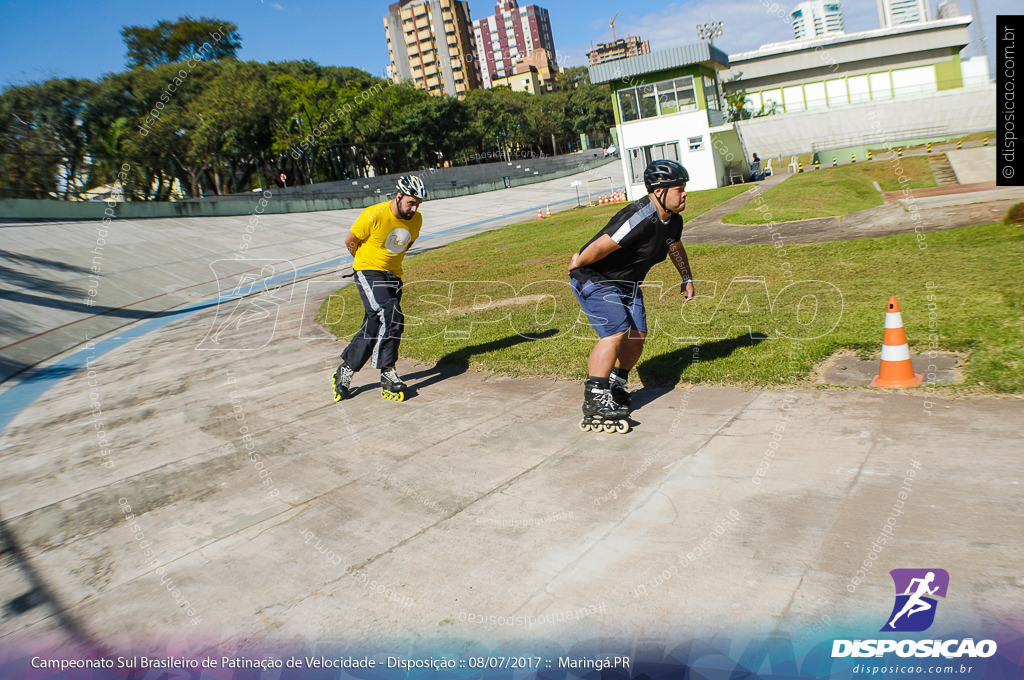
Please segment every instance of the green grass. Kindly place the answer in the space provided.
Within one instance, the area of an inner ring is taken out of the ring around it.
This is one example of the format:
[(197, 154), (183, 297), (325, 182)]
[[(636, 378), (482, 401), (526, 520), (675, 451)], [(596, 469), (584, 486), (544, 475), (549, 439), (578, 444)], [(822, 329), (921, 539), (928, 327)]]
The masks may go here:
[[(683, 307), (678, 291), (678, 275), (667, 261), (651, 270), (645, 295), (651, 333), (637, 372), (646, 386), (688, 383), (766, 386), (808, 383), (816, 364), (839, 350), (852, 350), (866, 358), (880, 351), (887, 297), (898, 296), (912, 351), (949, 350), (967, 354), (967, 392), (1024, 393), (1024, 305), (1019, 294), (1024, 248), (1024, 229), (999, 223), (961, 229), (821, 244), (687, 247), (697, 280), (698, 298)], [(478, 235), (408, 259), (403, 304), (408, 323), (400, 355), (431, 364), (438, 362), (514, 376), (546, 376), (581, 380), (595, 338), (567, 284), (567, 259), (615, 213), (614, 207), (576, 210)], [(349, 338), (359, 327), (363, 312), (356, 290), (350, 286), (333, 295), (320, 310), (318, 319), (341, 338)]]
[[(884, 191), (894, 191), (904, 187), (923, 188), (935, 186), (935, 181), (925, 157), (904, 157), (898, 159), (873, 161), (807, 171), (794, 176), (763, 194), (767, 212), (760, 212), (756, 203), (752, 202), (723, 218), (724, 222), (736, 224), (764, 224), (769, 213), (775, 222), (845, 215), (883, 204), (882, 197), (872, 184), (876, 180)], [(901, 178), (909, 178), (909, 182), (900, 183)]]

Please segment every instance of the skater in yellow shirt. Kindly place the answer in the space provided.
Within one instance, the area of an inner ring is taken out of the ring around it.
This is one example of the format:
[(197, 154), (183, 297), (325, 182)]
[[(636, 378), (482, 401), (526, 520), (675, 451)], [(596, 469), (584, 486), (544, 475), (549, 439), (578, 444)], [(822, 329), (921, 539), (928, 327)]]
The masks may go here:
[(349, 397), (352, 376), (370, 360), (372, 368), (380, 368), (382, 395), (386, 398), (402, 401), (406, 387), (395, 370), (404, 321), (404, 316), (400, 307), (402, 288), (402, 264), (407, 250), (419, 236), (423, 218), (417, 210), (428, 193), (420, 177), (406, 175), (398, 180), (395, 199), (364, 209), (345, 238), (345, 245), (354, 257), (354, 276), (366, 312), (362, 325), (342, 354), (342, 363), (332, 377), (335, 402)]

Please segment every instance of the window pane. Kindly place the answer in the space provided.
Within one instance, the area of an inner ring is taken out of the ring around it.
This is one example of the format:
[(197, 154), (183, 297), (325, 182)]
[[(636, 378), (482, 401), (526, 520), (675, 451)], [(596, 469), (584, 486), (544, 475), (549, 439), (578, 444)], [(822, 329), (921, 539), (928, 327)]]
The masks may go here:
[(716, 95), (716, 86), (714, 80), (706, 76), (703, 77), (704, 88), (704, 92), (707, 108), (711, 110), (720, 110), (719, 101), (718, 97)]
[(846, 81), (843, 79), (831, 80), (826, 81), (826, 90), (829, 107), (835, 107), (844, 105), (848, 103), (848, 97), (846, 87)]
[(627, 151), (629, 157), (633, 184), (639, 184), (643, 183), (643, 172), (647, 165), (644, 158), (643, 149), (639, 148), (634, 148)]
[(650, 118), (658, 115), (655, 97), (656, 95), (654, 85), (646, 85), (637, 88), (640, 104), (640, 118)]
[(675, 88), (672, 81), (665, 81), (657, 84), (658, 96), (658, 101), (661, 115), (667, 115), (678, 111)]
[(826, 108), (825, 85), (822, 81), (817, 83), (812, 83), (804, 85), (804, 91), (806, 99), (806, 105), (808, 110)]
[(677, 104), (680, 110), (697, 110), (697, 105), (694, 90), (692, 77), (687, 77), (674, 80), (677, 96)]
[(871, 96), (873, 100), (886, 99), (891, 99), (893, 95), (890, 77), (888, 72), (869, 74), (870, 82)]
[(849, 98), (850, 103), (853, 104), (870, 101), (870, 93), (867, 76), (855, 76), (847, 79)]
[(631, 88), (626, 90), (622, 90), (618, 92), (618, 96), (620, 116), (623, 122), (633, 121), (639, 118), (639, 114), (636, 99), (636, 94), (635, 89)]
[(786, 113), (800, 112), (804, 110), (804, 98), (802, 86), (784, 87), (782, 91)]

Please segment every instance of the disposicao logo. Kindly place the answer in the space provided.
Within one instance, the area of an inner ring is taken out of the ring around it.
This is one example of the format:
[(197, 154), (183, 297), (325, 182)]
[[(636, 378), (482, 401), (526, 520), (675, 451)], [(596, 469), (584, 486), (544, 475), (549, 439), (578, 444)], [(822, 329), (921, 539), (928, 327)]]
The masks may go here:
[[(944, 569), (895, 569), (890, 572), (896, 591), (894, 604), (891, 612), (880, 632), (924, 632), (933, 624), (938, 604), (936, 597), (946, 598), (949, 582), (949, 574)], [(936, 657), (955, 658), (960, 657), (985, 658), (993, 656), (997, 650), (997, 644), (991, 640), (982, 640), (976, 643), (972, 638), (940, 640), (929, 639), (919, 640), (834, 640), (831, 657), (880, 657), (893, 651), (900, 657)]]
[(949, 573), (942, 569), (894, 569), (890, 573), (896, 588), (895, 604), (887, 622), (879, 631), (919, 632), (927, 630), (933, 623), (938, 603), (934, 596), (946, 598), (949, 582)]

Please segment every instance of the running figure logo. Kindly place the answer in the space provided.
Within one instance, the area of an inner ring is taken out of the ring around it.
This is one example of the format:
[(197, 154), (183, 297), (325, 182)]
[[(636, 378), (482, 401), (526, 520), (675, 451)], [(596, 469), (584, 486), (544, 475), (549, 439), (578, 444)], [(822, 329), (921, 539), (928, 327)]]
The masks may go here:
[(936, 611), (937, 601), (933, 596), (946, 597), (949, 581), (949, 573), (942, 569), (895, 569), (890, 572), (893, 579), (896, 591), (895, 604), (886, 624), (880, 631), (919, 632), (928, 629), (933, 623)]

